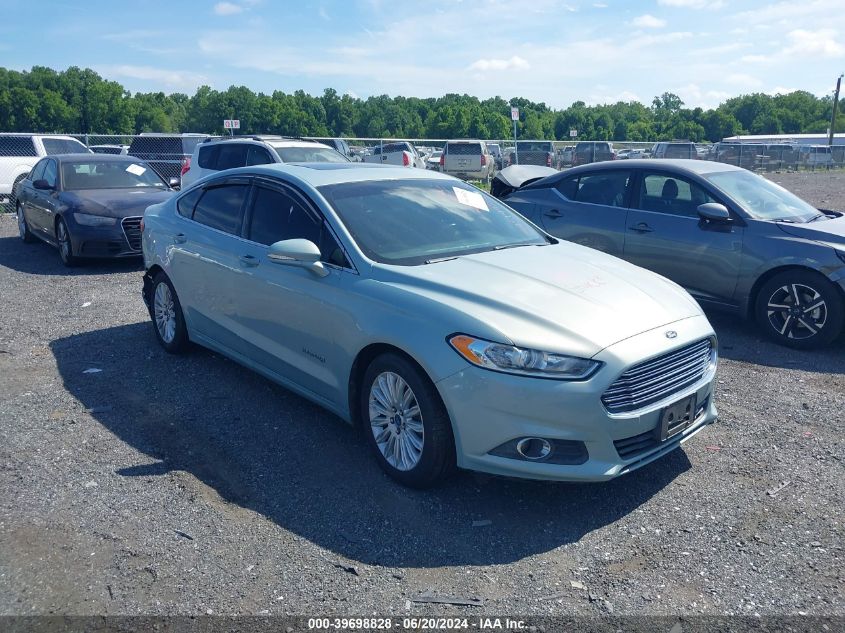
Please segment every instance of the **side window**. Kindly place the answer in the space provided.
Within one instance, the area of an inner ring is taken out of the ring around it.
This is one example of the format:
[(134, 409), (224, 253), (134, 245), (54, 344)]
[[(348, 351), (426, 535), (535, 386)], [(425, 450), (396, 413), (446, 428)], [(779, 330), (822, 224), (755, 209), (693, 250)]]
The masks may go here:
[(246, 184), (232, 184), (213, 187), (205, 189), (194, 209), (193, 220), (213, 228), (235, 235), (239, 234), (241, 228), (243, 204), (248, 188)]
[(284, 193), (262, 187), (258, 188), (252, 210), (248, 235), (250, 240), (267, 245), (286, 239), (307, 239), (315, 243), (320, 249), (322, 261), (345, 267), (349, 266), (341, 248), (324, 222), (318, 221), (313, 215), (306, 211), (300, 203), (292, 197)]
[(42, 178), (47, 181), (48, 185), (55, 188), (57, 183), (57, 169), (56, 164), (54, 160), (49, 160), (45, 162), (44, 174), (43, 174)]
[(220, 170), (242, 167), (246, 165), (246, 161), (247, 145), (240, 143), (220, 143), (215, 169)]
[(298, 202), (291, 197), (281, 192), (261, 187), (257, 191), (252, 211), (248, 236), (250, 240), (267, 245), (283, 240), (300, 238), (309, 240), (319, 245), (320, 233), (320, 225)]
[(14, 135), (16, 136), (0, 136), (0, 156), (24, 156), (33, 157), (38, 156), (32, 137)]
[(578, 188), (574, 197), (575, 201), (608, 206), (621, 207), (625, 206), (625, 194), (630, 181), (630, 172), (626, 170), (614, 170), (582, 175), (578, 181)]
[(254, 145), (250, 145), (247, 152), (246, 165), (258, 165), (269, 164), (275, 162), (267, 150), (262, 147)]
[(569, 200), (574, 200), (578, 189), (578, 176), (573, 178), (567, 178), (558, 182), (556, 188), (563, 196)]
[(219, 148), (219, 145), (214, 145), (210, 146), (203, 146), (199, 149), (197, 162), (199, 167), (205, 169), (216, 169), (217, 156)]
[(34, 182), (36, 180), (43, 179), (44, 170), (46, 166), (47, 160), (41, 160), (34, 166), (30, 173), (29, 177), (30, 181)]
[(177, 201), (177, 210), (180, 215), (187, 218), (192, 218), (196, 204), (203, 192), (203, 188), (197, 188), (181, 196)]
[(697, 207), (705, 203), (718, 201), (711, 196), (699, 185), (680, 176), (646, 172), (643, 178), (637, 207), (643, 210), (698, 218)]

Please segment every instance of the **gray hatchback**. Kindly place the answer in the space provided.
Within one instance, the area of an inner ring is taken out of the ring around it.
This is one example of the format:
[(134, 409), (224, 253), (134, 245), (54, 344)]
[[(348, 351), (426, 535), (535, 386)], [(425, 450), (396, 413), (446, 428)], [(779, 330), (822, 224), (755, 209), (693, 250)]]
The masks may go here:
[(742, 168), (711, 162), (681, 159), (660, 161), (634, 160), (587, 165), (534, 181), (503, 197), (506, 203), (555, 236), (601, 250), (661, 274), (683, 286), (702, 303), (727, 308), (756, 321), (765, 332), (779, 342), (795, 348), (812, 348), (830, 343), (842, 332), (845, 294), (845, 213), (819, 210), (772, 182)]

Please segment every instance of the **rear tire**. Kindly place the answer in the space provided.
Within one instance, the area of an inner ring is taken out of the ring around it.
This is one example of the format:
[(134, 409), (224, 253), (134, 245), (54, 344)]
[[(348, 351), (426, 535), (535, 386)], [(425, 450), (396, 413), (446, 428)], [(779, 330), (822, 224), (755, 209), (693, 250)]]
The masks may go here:
[(170, 354), (181, 354), (188, 348), (189, 342), (183, 314), (179, 300), (171, 282), (165, 273), (159, 272), (154, 279), (150, 295), (151, 306), (150, 310), (156, 338), (162, 347)]
[(455, 470), (455, 450), (450, 419), (437, 391), (430, 379), (411, 361), (396, 353), (386, 353), (373, 360), (364, 375), (359, 404), (365, 434), (378, 463), (389, 476), (405, 486), (422, 489), (433, 486), (447, 478)]
[(759, 290), (755, 304), (755, 314), (758, 324), (770, 338), (783, 345), (797, 349), (815, 349), (829, 344), (841, 334), (845, 315), (842, 295), (835, 285), (818, 272), (807, 270), (792, 270), (777, 275), (765, 283)]

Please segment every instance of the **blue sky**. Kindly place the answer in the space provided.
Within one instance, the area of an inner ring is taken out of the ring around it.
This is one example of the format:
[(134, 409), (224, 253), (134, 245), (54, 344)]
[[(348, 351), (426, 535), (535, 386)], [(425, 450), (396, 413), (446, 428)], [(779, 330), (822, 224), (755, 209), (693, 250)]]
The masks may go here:
[(842, 0), (795, 0), (784, 2), (745, 0), (433, 0), (327, 0), (319, 1), (245, 0), (146, 0), (142, 3), (95, 0), (72, 2), (0, 0), (0, 66), (23, 70), (39, 64), (62, 70), (73, 65), (90, 68), (134, 91), (193, 92), (202, 83), (222, 90), (235, 83), (262, 92), (303, 90), (318, 96), (327, 87), (362, 98), (380, 94), (428, 97), (454, 92), (486, 97), (525, 97), (560, 109), (579, 99), (591, 104), (635, 100), (648, 104), (654, 96), (668, 90), (679, 95), (688, 106), (713, 107), (730, 96), (753, 92), (776, 93), (802, 89), (820, 96), (832, 92), (836, 77), (845, 70), (845, 13)]

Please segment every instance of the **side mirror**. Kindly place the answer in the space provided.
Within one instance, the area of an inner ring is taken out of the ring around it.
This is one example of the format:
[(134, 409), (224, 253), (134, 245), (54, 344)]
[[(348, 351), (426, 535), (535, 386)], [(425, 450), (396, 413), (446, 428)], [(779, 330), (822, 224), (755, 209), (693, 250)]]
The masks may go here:
[(320, 260), (321, 254), (317, 245), (306, 239), (291, 239), (276, 242), (270, 245), (267, 256), (269, 260), (277, 264), (301, 267), (310, 270), (318, 276), (323, 277), (327, 276), (329, 272)]
[(168, 181), (168, 185), (171, 189), (178, 190), (181, 188), (181, 179), (177, 177), (171, 177)]
[(706, 203), (697, 207), (698, 215), (704, 219), (720, 223), (728, 223), (731, 219), (730, 212), (725, 206), (719, 203)]
[(40, 190), (51, 190), (54, 188), (44, 179), (38, 179), (33, 182), (33, 188)]

